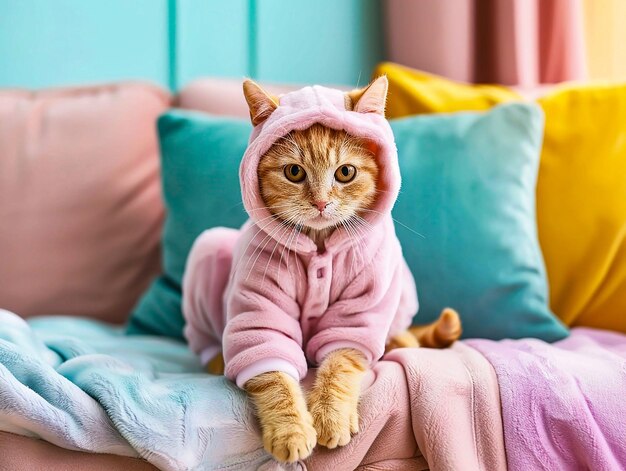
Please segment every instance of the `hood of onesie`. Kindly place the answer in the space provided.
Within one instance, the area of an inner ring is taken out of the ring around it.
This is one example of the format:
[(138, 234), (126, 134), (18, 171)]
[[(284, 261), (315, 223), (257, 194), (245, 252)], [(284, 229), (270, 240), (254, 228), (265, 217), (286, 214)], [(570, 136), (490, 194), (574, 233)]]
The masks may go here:
[[(240, 167), (240, 181), (244, 206), (251, 219), (255, 222), (264, 220), (262, 229), (267, 234), (272, 234), (279, 222), (273, 218), (269, 218), (270, 214), (263, 201), (260, 191), (257, 169), (261, 158), (275, 142), (294, 130), (303, 130), (317, 123), (338, 130), (342, 130), (353, 136), (368, 139), (377, 145), (376, 161), (379, 168), (378, 184), (379, 194), (372, 208), (377, 212), (369, 212), (365, 219), (372, 225), (379, 223), (381, 218), (390, 212), (397, 198), (401, 181), (397, 153), (393, 133), (386, 118), (379, 113), (371, 112), (364, 113), (346, 109), (345, 92), (316, 85), (288, 93), (279, 97), (279, 105), (265, 121), (253, 128), (248, 147), (243, 157)], [(295, 250), (309, 252), (318, 250), (315, 244), (307, 235), (300, 234), (295, 244)], [(332, 234), (327, 247), (341, 245), (351, 236), (340, 226)]]

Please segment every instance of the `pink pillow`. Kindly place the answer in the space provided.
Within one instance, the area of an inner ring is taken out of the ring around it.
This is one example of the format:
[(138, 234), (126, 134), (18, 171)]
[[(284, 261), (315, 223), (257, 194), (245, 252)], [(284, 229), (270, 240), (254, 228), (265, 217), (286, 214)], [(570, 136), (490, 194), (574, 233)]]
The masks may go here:
[(0, 91), (0, 307), (11, 310), (25, 317), (46, 314), (81, 315), (114, 322), (123, 322), (139, 296), (159, 269), (159, 245), (163, 215), (160, 184), (158, 150), (155, 122), (158, 115), (169, 107), (170, 95), (152, 85), (129, 83), (116, 85), (32, 92), (22, 91)]
[[(249, 109), (244, 98), (242, 86), (244, 80), (240, 79), (206, 78), (201, 78), (193, 81), (185, 86), (180, 92), (177, 98), (177, 105), (181, 108), (202, 111), (211, 114), (229, 116), (245, 119), (249, 119)], [(292, 85), (261, 84), (269, 94), (278, 95), (303, 88)]]

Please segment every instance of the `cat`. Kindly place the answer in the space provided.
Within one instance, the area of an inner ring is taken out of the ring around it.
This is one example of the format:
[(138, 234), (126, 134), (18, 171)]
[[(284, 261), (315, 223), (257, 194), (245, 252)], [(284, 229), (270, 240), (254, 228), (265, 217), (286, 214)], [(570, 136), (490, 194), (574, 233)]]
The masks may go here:
[[(220, 374), (224, 371), (246, 391), (253, 404), (261, 426), (264, 448), (281, 462), (292, 462), (306, 458), (317, 444), (330, 448), (346, 445), (359, 428), (358, 407), (361, 381), (369, 366), (387, 350), (403, 347), (447, 347), (460, 337), (461, 325), (457, 312), (446, 308), (436, 322), (424, 327), (407, 327), (417, 308), (414, 283), (401, 254), (389, 212), (400, 185), (394, 146), (384, 118), (387, 82), (383, 76), (364, 88), (345, 94), (320, 87), (307, 89), (284, 98), (272, 97), (251, 80), (244, 81), (244, 93), (255, 129), (240, 172), (245, 206), (255, 223), (238, 232), (209, 232), (195, 243), (186, 271), (184, 285), (186, 332), (192, 347), (206, 359), (208, 372)], [(319, 363), (314, 384), (306, 396), (298, 383), (307, 369), (304, 352), (310, 363)], [(224, 311), (210, 319), (210, 310), (219, 311), (219, 303), (205, 293), (207, 286), (224, 297)], [(336, 112), (343, 119), (354, 120), (351, 133), (325, 117)], [(226, 362), (216, 346), (206, 347), (209, 338), (220, 340), (223, 334)], [(315, 313), (293, 325), (294, 317), (305, 317), (305, 312)], [(320, 113), (308, 107), (308, 101), (319, 107)], [(383, 129), (364, 132), (372, 124)], [(262, 149), (264, 133), (270, 136)]]

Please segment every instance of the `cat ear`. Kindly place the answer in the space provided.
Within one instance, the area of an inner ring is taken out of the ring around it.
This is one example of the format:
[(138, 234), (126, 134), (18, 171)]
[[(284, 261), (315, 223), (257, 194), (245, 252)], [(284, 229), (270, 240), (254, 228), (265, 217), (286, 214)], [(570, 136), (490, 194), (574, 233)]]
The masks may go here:
[(364, 113), (377, 113), (384, 116), (388, 87), (388, 78), (384, 75), (377, 78), (366, 87), (361, 89), (354, 90), (346, 94), (346, 104), (347, 109), (357, 112)]
[(278, 98), (268, 95), (260, 86), (250, 79), (246, 79), (243, 83), (243, 92), (250, 111), (250, 115), (252, 123), (255, 126), (260, 124), (266, 120), (278, 106)]

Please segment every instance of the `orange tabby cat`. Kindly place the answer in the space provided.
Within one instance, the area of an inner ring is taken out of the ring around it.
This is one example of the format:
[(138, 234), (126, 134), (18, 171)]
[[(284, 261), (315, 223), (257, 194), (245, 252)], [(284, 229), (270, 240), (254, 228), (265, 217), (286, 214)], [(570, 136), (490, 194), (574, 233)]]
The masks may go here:
[[(351, 136), (344, 132), (315, 124), (305, 130), (291, 132), (276, 142), (263, 156), (258, 167), (258, 178), (263, 202), (274, 216), (304, 232), (316, 243), (319, 251), (323, 253), (325, 241), (340, 224), (355, 236), (359, 233), (362, 216), (369, 212), (377, 194), (377, 181), (379, 170), (373, 157), (376, 149), (372, 143)], [(262, 428), (264, 447), (280, 461), (291, 462), (306, 458), (311, 452), (316, 442), (329, 448), (346, 445), (358, 430), (358, 405), (361, 381), (369, 365), (360, 350), (342, 348), (329, 353), (319, 366), (314, 384), (306, 398), (296, 380), (282, 372), (267, 372), (248, 380), (244, 386), (254, 405)], [(461, 323), (455, 311), (447, 308), (437, 321), (425, 327), (414, 327), (390, 340), (386, 349), (417, 346), (444, 348), (453, 343), (461, 334)], [(254, 124), (258, 124), (277, 107), (278, 99), (269, 96), (253, 82), (245, 81), (244, 90)], [(329, 212), (337, 223), (329, 224), (327, 219), (301, 218), (312, 207)], [(368, 92), (368, 106), (384, 107), (385, 93)], [(352, 107), (364, 94), (365, 88), (346, 95), (346, 105)], [(211, 372), (220, 373), (224, 362), (219, 355), (207, 365)]]

